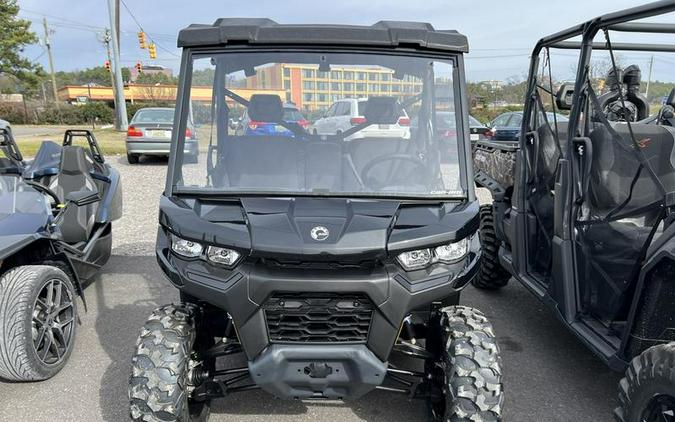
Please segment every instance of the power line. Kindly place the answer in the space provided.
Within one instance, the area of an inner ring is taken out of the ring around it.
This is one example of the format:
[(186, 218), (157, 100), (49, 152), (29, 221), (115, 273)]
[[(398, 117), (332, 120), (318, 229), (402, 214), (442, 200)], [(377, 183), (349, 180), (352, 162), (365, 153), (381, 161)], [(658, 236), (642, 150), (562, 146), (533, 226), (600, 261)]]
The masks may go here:
[[(137, 25), (141, 31), (145, 32), (142, 25), (141, 24), (131, 11), (130, 9), (124, 0), (120, 0), (122, 4), (133, 20)], [(172, 51), (166, 48), (159, 43), (148, 33), (146, 33), (152, 42), (162, 50), (176, 57), (180, 56), (176, 54)]]

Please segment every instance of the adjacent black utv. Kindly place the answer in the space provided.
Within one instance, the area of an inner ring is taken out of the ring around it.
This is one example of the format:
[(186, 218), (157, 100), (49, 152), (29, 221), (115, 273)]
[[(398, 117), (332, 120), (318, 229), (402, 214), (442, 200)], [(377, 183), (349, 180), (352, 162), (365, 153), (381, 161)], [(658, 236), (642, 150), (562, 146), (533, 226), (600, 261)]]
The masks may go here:
[[(435, 31), (428, 23), (380, 22), (372, 26), (280, 25), (268, 19), (219, 19), (212, 25), (193, 25), (181, 31), (177, 42), (184, 51), (166, 189), (161, 201), (156, 253), (161, 268), (181, 295), (181, 303), (157, 308), (141, 330), (133, 360), (129, 389), (132, 418), (141, 421), (206, 421), (212, 399), (257, 387), (284, 399), (349, 399), (380, 389), (428, 399), (433, 420), (500, 420), (503, 400), (499, 351), (490, 322), (478, 311), (457, 305), (460, 292), (473, 278), (479, 265), (478, 206), (474, 193), (463, 61), (468, 39), (454, 31)], [(213, 86), (211, 103), (193, 104), (193, 110), (207, 110), (210, 144), (205, 167), (185, 163), (183, 142), (191, 101), (199, 99), (192, 86)], [(324, 115), (345, 118), (351, 127), (315, 135), (310, 127), (283, 116), (286, 101), (311, 115), (315, 109), (329, 109)], [(437, 113), (455, 112), (457, 138), (436, 137)], [(227, 123), (236, 109), (238, 116), (245, 109), (251, 130), (235, 134)], [(396, 354), (417, 358), (423, 371), (395, 366)], [(249, 365), (240, 368), (216, 358), (242, 352)], [(341, 98), (360, 98), (358, 118), (343, 109)]]
[[(0, 379), (12, 381), (36, 381), (52, 377), (66, 364), (74, 345), (77, 322), (76, 297), (82, 295), (83, 283), (92, 278), (107, 261), (111, 252), (111, 222), (122, 215), (122, 193), (118, 172), (105, 163), (94, 137), (89, 131), (66, 131), (62, 146), (50, 141), (43, 142), (32, 162), (25, 162), (9, 130), (0, 130), (2, 138), (0, 145)], [(86, 137), (89, 148), (72, 145), (75, 137)]]
[[(612, 42), (613, 33), (640, 33), (640, 40), (660, 34), (658, 41), (675, 32), (675, 24), (635, 21), (675, 11), (675, 1), (662, 1), (599, 17), (540, 40), (533, 51), (520, 142), (508, 146), (494, 142), (479, 142), (475, 152), (476, 181), (492, 192), (494, 204), (481, 207), (482, 266), (474, 285), (488, 289), (502, 288), (512, 275), (555, 311), (556, 315), (594, 352), (613, 369), (627, 371), (619, 386), (619, 403), (614, 416), (621, 422), (675, 421), (675, 226), (673, 222), (675, 202), (675, 129), (673, 125), (675, 90), (651, 118), (649, 104), (641, 89), (639, 68), (634, 65), (619, 69), (614, 51), (630, 51), (675, 53), (674, 44)], [(576, 82), (553, 90), (551, 57), (555, 49), (579, 50)], [(592, 52), (608, 56), (609, 72), (603, 84), (593, 70)], [(547, 118), (547, 111), (570, 110), (569, 123)], [(582, 41), (569, 41), (581, 35)]]

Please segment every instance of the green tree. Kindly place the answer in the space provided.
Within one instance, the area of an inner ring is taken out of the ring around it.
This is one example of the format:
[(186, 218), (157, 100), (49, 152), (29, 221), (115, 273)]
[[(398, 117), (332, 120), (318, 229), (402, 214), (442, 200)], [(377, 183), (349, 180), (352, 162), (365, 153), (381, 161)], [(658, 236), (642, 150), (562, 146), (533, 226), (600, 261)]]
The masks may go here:
[(149, 84), (153, 85), (158, 84), (169, 84), (169, 85), (177, 83), (177, 78), (169, 76), (163, 73), (141, 73), (137, 78), (135, 82), (139, 84)]
[(6, 74), (11, 75), (18, 79), (22, 84), (28, 87), (35, 87), (43, 74), (42, 69), (40, 66), (21, 56), (24, 47), (37, 42), (38, 38), (30, 29), (30, 21), (18, 18), (19, 7), (15, 0), (0, 0), (0, 74)]

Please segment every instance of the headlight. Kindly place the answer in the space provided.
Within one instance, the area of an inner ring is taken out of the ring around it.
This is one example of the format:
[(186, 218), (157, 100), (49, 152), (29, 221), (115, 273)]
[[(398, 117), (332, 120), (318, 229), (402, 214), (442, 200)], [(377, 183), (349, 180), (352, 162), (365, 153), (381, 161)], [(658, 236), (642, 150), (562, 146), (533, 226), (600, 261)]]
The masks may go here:
[(186, 257), (191, 258), (199, 257), (203, 250), (203, 246), (199, 243), (184, 239), (174, 235), (171, 235), (171, 245), (172, 251), (179, 255)]
[(467, 237), (462, 240), (435, 248), (435, 254), (439, 261), (446, 263), (453, 263), (458, 261), (465, 257), (469, 250), (469, 241)]
[(439, 246), (433, 249), (423, 249), (410, 251), (401, 253), (397, 257), (398, 262), (402, 265), (405, 270), (409, 271), (423, 268), (435, 262), (450, 263), (458, 262), (466, 256), (469, 250), (470, 243), (468, 238), (464, 238), (459, 241), (444, 245)]
[(235, 264), (239, 259), (242, 255), (240, 253), (234, 250), (220, 247), (212, 246), (207, 247), (207, 259), (212, 262), (218, 264), (227, 266), (231, 266)]
[(411, 270), (418, 269), (425, 267), (432, 262), (432, 254), (430, 249), (421, 249), (412, 251), (404, 252), (398, 255), (397, 259), (402, 266), (407, 270)]

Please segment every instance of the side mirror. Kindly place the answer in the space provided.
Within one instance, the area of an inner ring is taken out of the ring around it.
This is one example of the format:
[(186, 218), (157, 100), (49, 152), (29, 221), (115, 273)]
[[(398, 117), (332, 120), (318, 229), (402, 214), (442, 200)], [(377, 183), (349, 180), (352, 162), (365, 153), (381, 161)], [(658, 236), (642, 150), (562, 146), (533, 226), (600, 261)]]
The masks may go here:
[(65, 197), (66, 203), (74, 203), (77, 207), (82, 206), (94, 203), (99, 201), (100, 199), (99, 193), (96, 191), (85, 190), (69, 192)]
[(558, 90), (556, 94), (556, 105), (559, 110), (571, 110), (572, 106), (573, 100), (574, 89), (572, 84), (562, 84)]
[(675, 116), (675, 110), (673, 106), (667, 105), (668, 106), (664, 106), (661, 112), (661, 119), (673, 119)]

